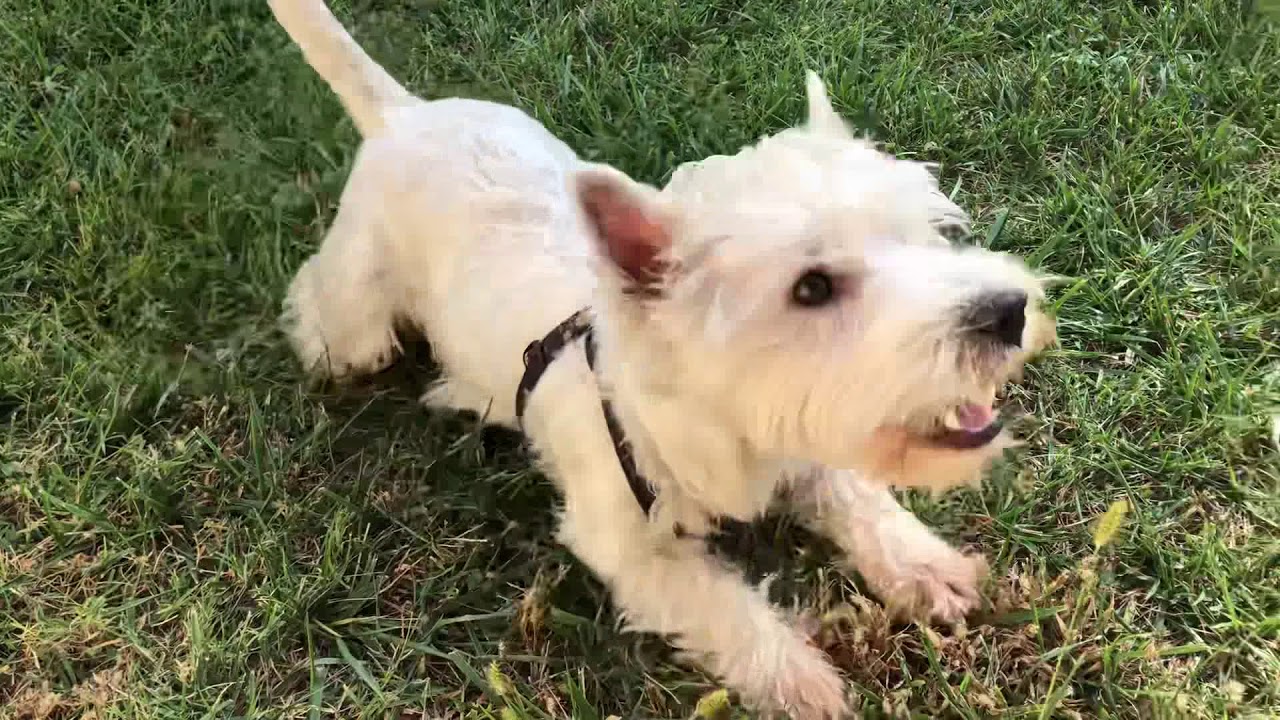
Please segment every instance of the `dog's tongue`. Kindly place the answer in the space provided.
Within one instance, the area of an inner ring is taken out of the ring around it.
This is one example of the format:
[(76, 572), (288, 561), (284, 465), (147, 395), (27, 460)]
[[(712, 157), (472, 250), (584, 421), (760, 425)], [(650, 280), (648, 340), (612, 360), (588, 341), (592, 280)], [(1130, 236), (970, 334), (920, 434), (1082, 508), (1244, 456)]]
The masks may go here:
[(963, 429), (970, 432), (977, 432), (989, 427), (995, 418), (994, 408), (990, 405), (981, 405), (970, 403), (958, 406), (956, 412), (956, 418)]

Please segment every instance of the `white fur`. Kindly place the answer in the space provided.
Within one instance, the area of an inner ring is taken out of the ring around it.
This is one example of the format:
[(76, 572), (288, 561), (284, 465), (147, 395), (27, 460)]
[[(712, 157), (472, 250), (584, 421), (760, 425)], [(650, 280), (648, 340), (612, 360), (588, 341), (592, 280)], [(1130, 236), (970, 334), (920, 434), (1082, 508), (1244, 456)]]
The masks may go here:
[[(515, 426), (514, 398), (524, 346), (582, 307), (592, 307), (600, 346), (599, 374), (588, 369), (581, 347), (570, 347), (547, 371), (530, 401), (524, 428), (565, 499), (560, 538), (607, 583), (631, 628), (662, 633), (753, 703), (804, 718), (832, 718), (845, 710), (843, 680), (784, 614), (691, 539), (675, 537), (674, 522), (697, 531), (714, 515), (752, 519), (789, 483), (807, 517), (844, 547), (852, 563), (887, 602), (933, 617), (955, 620), (976, 605), (982, 563), (953, 551), (896, 502), (887, 485), (942, 487), (971, 480), (1009, 443), (1003, 439), (973, 451), (942, 450), (922, 440), (918, 429), (956, 402), (979, 396), (1017, 370), (1029, 352), (1052, 340), (1053, 324), (1031, 305), (1022, 351), (980, 361), (965, 354), (954, 309), (981, 292), (1014, 288), (1040, 298), (1040, 281), (1015, 260), (984, 251), (955, 249), (938, 232), (968, 223), (965, 214), (940, 193), (928, 166), (894, 159), (850, 134), (815, 75), (808, 77), (809, 124), (771, 136), (737, 154), (680, 167), (661, 194), (608, 168), (588, 165), (531, 117), (510, 106), (457, 98), (426, 102), (410, 96), (358, 48), (320, 0), (271, 0), (272, 7), (309, 62), (334, 87), (365, 136), (336, 217), (320, 250), (298, 271), (285, 305), (291, 340), (302, 361), (318, 375), (339, 379), (380, 369), (396, 357), (395, 321), (414, 322), (430, 339), (445, 376), (423, 399), (433, 406), (483, 413), (491, 422)], [(651, 518), (641, 512), (621, 471), (599, 408), (602, 391), (610, 395), (641, 468), (660, 498)], [(635, 231), (661, 245), (662, 275), (651, 294), (638, 294), (613, 251)], [(848, 291), (828, 308), (798, 308), (788, 298), (795, 277), (817, 263), (842, 277)]]

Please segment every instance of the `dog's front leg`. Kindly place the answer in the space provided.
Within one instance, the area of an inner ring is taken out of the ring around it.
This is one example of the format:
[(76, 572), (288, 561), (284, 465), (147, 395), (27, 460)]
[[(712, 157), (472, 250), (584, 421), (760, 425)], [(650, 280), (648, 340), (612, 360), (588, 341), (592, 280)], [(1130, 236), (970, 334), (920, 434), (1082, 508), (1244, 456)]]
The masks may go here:
[(739, 693), (745, 701), (763, 709), (784, 711), (796, 719), (819, 720), (838, 717), (846, 712), (843, 679), (818, 650), (770, 604), (762, 592), (748, 585), (743, 578), (708, 555), (703, 541), (657, 531), (633, 504), (622, 513), (617, 505), (602, 508), (577, 505), (570, 496), (561, 531), (562, 541), (606, 582), (630, 629), (660, 633)]
[(850, 471), (816, 468), (793, 478), (793, 495), (795, 507), (817, 531), (831, 538), (846, 554), (848, 560), (888, 608), (900, 616), (955, 622), (979, 606), (979, 589), (986, 572), (985, 562), (979, 557), (963, 554), (935, 535), (913, 513), (902, 507), (889, 489)]

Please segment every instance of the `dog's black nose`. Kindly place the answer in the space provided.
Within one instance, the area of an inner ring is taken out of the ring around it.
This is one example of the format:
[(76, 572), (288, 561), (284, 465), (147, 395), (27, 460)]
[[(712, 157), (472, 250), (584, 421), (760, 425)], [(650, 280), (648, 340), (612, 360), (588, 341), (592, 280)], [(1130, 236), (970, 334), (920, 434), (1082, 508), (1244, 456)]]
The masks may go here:
[(974, 337), (999, 343), (1003, 345), (1017, 347), (1021, 346), (1023, 330), (1025, 325), (1025, 310), (1027, 302), (1027, 295), (1020, 291), (992, 293), (982, 296), (973, 304), (967, 325), (970, 332)]

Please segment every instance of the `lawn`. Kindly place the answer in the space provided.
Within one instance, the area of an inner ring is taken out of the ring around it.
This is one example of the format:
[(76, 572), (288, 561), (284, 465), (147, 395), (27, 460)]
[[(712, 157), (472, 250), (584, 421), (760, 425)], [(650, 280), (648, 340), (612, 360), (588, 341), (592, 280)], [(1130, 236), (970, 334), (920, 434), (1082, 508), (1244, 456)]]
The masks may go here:
[[(432, 373), (424, 350), (380, 381), (343, 392), (306, 386), (274, 323), (286, 283), (328, 223), (358, 142), (352, 124), (257, 0), (0, 1), (0, 718), (504, 718), (687, 717), (715, 682), (679, 662), (659, 639), (621, 633), (603, 587), (551, 538), (556, 496), (511, 436), (417, 407), (415, 397)], [(417, 93), (502, 99), (532, 112), (582, 153), (659, 184), (677, 163), (727, 151), (802, 118), (804, 68), (823, 73), (842, 112), (898, 154), (941, 162), (944, 185), (977, 220), (975, 241), (1018, 252), (1068, 281), (1054, 293), (1062, 346), (1035, 366), (1013, 402), (1034, 415), (1023, 429), (1030, 441), (979, 488), (908, 501), (947, 537), (983, 550), (992, 561), (991, 608), (962, 629), (891, 626), (831, 562), (831, 549), (777, 517), (722, 543), (754, 575), (774, 574), (771, 595), (822, 617), (820, 635), (870, 717), (1275, 717), (1280, 715), (1280, 476), (1273, 436), (1280, 401), (1280, 31), (1224, 0), (1195, 1), (658, 0), (367, 0), (337, 9), (369, 51)], [(1098, 517), (1121, 499), (1130, 509), (1111, 541), (1096, 548)]]

